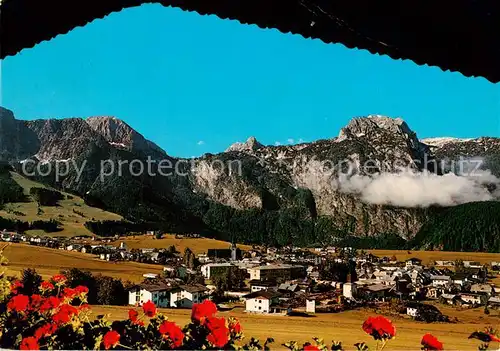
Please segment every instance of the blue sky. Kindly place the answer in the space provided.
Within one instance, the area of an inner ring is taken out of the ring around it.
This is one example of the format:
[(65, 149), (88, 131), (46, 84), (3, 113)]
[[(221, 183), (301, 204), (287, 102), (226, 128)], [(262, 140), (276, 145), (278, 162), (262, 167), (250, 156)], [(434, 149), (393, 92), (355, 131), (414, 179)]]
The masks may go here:
[(437, 67), (419, 66), (410, 61), (395, 61), (389, 58), (301, 37), (245, 25), (211, 16), (203, 16), (157, 5), (145, 5), (117, 13), (10, 57), (2, 61), (2, 106), (12, 109), (19, 119), (78, 117), (110, 115), (120, 118), (165, 149), (170, 155), (187, 157), (223, 150), (236, 141), (243, 141), (252, 135), (265, 144), (285, 143), (335, 137), (351, 117), (375, 114), (402, 117), (420, 137), (442, 136), (475, 137), (486, 135), (500, 136), (500, 85), (495, 85), (482, 78), (467, 78), (458, 73), (443, 72)]

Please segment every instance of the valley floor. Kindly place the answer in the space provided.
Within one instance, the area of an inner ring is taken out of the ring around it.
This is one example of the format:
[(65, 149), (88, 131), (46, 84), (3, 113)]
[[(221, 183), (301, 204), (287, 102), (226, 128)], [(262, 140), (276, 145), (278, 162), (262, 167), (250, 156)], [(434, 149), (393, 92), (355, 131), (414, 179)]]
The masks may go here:
[[(251, 315), (244, 312), (242, 308), (237, 308), (229, 312), (220, 312), (219, 316), (233, 316), (239, 319), (247, 339), (253, 336), (263, 341), (268, 337), (272, 337), (276, 340), (271, 349), (284, 349), (283, 343), (293, 340), (301, 342), (312, 341), (312, 337), (316, 336), (324, 339), (328, 344), (333, 340), (341, 341), (347, 350), (354, 350), (354, 344), (358, 342), (366, 342), (373, 350), (376, 344), (361, 328), (363, 321), (374, 314), (366, 310), (349, 311), (335, 314), (317, 314), (310, 317), (298, 317)], [(489, 316), (484, 315), (482, 309), (470, 310), (459, 312), (451, 308), (442, 311), (452, 316), (459, 318), (460, 322), (455, 324), (435, 323), (429, 324), (416, 322), (404, 317), (396, 318), (390, 317), (396, 326), (397, 336), (387, 344), (386, 350), (419, 350), (421, 337), (426, 333), (430, 332), (443, 342), (446, 350), (476, 350), (480, 342), (468, 339), (469, 334), (477, 330), (482, 330), (486, 326), (498, 327), (500, 320), (495, 311)], [(111, 314), (108, 318), (112, 320), (128, 318), (129, 307), (101, 306), (93, 306), (94, 315), (105, 314)], [(190, 310), (164, 309), (160, 311), (180, 325), (188, 323), (190, 319)]]
[(101, 274), (134, 282), (140, 282), (144, 279), (142, 275), (146, 273), (155, 273), (160, 274), (163, 270), (161, 265), (144, 264), (133, 262), (110, 262), (101, 260), (92, 255), (76, 252), (33, 246), (26, 244), (12, 244), (0, 243), (0, 247), (5, 247), (3, 254), (9, 261), (7, 268), (7, 275), (19, 275), (22, 270), (28, 268), (33, 268), (45, 278), (49, 277), (60, 272), (62, 270), (73, 268), (77, 268), (91, 271), (96, 274)]

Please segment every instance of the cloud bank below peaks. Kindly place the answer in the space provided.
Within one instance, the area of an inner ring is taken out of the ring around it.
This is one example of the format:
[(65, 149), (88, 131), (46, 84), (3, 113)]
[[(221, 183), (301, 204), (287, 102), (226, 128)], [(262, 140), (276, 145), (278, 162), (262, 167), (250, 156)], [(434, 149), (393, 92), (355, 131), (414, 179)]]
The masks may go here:
[(406, 171), (398, 173), (382, 173), (369, 176), (365, 175), (340, 176), (336, 181), (335, 187), (338, 191), (355, 194), (360, 197), (363, 202), (382, 205), (391, 205), (401, 207), (428, 207), (433, 205), (450, 206), (471, 202), (496, 200), (500, 199), (500, 179), (495, 176), (488, 170), (479, 170), (463, 176), (450, 173), (441, 176), (427, 171), (421, 172)]

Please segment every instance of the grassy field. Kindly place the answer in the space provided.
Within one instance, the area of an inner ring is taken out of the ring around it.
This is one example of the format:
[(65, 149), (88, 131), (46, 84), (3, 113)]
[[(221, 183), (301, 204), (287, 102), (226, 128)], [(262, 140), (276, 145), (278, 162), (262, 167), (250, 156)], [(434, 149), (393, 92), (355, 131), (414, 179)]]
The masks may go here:
[(142, 275), (146, 273), (162, 273), (162, 267), (158, 265), (143, 264), (134, 262), (109, 262), (100, 260), (92, 255), (55, 249), (32, 246), (25, 244), (5, 244), (1, 247), (5, 247), (3, 254), (9, 261), (7, 268), (7, 274), (12, 275), (19, 275), (22, 270), (28, 268), (33, 268), (46, 279), (64, 269), (77, 268), (117, 278), (121, 278), (124, 281), (129, 280), (133, 282), (141, 282), (143, 279)]
[[(128, 248), (167, 248), (174, 245), (180, 253), (184, 252), (185, 248), (189, 247), (195, 254), (207, 252), (208, 249), (226, 249), (230, 247), (230, 243), (214, 239), (200, 238), (191, 238), (179, 239), (175, 238), (175, 235), (166, 234), (162, 239), (156, 239), (151, 236), (137, 236), (122, 238), (112, 243), (116, 246), (119, 246), (121, 242), (125, 242)], [(251, 246), (245, 245), (237, 245), (240, 249), (245, 250), (251, 249)]]
[[(315, 336), (322, 338), (328, 343), (333, 340), (342, 341), (344, 346), (347, 350), (354, 350), (354, 343), (364, 341), (373, 348), (375, 344), (371, 338), (361, 329), (362, 322), (369, 316), (374, 314), (367, 311), (351, 311), (335, 314), (318, 314), (308, 317), (264, 316), (246, 314), (240, 307), (232, 311), (219, 313), (222, 316), (233, 316), (239, 318), (247, 338), (254, 336), (262, 340), (271, 335), (275, 340), (273, 349), (283, 349), (282, 343), (292, 340), (301, 342), (310, 341)], [(498, 317), (485, 317), (480, 320), (482, 311), (476, 310), (461, 312), (453, 310), (453, 314), (464, 320), (456, 324), (446, 324), (440, 323), (430, 324), (415, 322), (406, 318), (391, 318), (396, 326), (397, 332), (396, 338), (390, 341), (386, 348), (388, 350), (419, 350), (421, 337), (429, 331), (444, 343), (446, 350), (477, 350), (478, 340), (469, 340), (468, 336), (474, 331), (481, 330), (486, 326), (496, 327), (498, 323)], [(110, 319), (114, 320), (127, 318), (128, 307), (119, 307), (93, 306), (94, 315), (103, 314), (110, 314)], [(171, 320), (183, 325), (190, 320), (190, 310), (161, 310)]]
[[(96, 208), (87, 206), (81, 198), (70, 194), (62, 193), (66, 195), (71, 195), (74, 199), (67, 199), (59, 201), (59, 206), (42, 206), (43, 213), (39, 214), (36, 202), (33, 201), (20, 203), (8, 203), (3, 210), (0, 210), (0, 217), (18, 219), (23, 221), (46, 220), (54, 219), (62, 223), (63, 231), (51, 234), (61, 236), (90, 235), (93, 234), (84, 227), (84, 222), (92, 220), (119, 220), (123, 218), (119, 215)], [(32, 187), (47, 187), (44, 185), (30, 180), (23, 177), (16, 173), (12, 173), (12, 177), (18, 184), (22, 186), (26, 195), (29, 195), (29, 192)], [(38, 230), (36, 231), (28, 231), (27, 234), (38, 235), (51, 235)], [(83, 213), (84, 217), (73, 212), (74, 209), (79, 212)], [(23, 216), (13, 214), (14, 211), (20, 212), (24, 214)]]
[(405, 260), (413, 257), (421, 259), (423, 263), (427, 265), (437, 260), (449, 260), (453, 261), (457, 259), (467, 260), (480, 262), (482, 264), (491, 263), (491, 261), (500, 261), (500, 253), (491, 253), (469, 252), (457, 252), (435, 251), (422, 251), (392, 250), (366, 250), (369, 252), (377, 256), (382, 257), (386, 256), (389, 257), (395, 256), (400, 261), (405, 261)]

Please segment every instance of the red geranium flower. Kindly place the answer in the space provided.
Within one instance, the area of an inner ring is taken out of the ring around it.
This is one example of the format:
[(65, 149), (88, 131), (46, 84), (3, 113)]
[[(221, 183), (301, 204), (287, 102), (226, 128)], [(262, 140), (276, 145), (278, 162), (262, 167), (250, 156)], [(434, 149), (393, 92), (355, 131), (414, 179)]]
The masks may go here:
[(17, 295), (13, 297), (12, 297), (7, 306), (9, 310), (13, 310), (19, 312), (24, 312), (28, 308), (29, 302), (29, 297), (21, 294), (22, 295)]
[(52, 290), (54, 289), (54, 285), (48, 281), (43, 281), (40, 285), (40, 290), (45, 291)]
[(239, 322), (237, 321), (235, 321), (229, 325), (229, 328), (231, 332), (237, 334), (241, 333), (241, 326)]
[(193, 321), (199, 322), (202, 324), (204, 323), (205, 319), (212, 317), (217, 311), (217, 307), (216, 306), (212, 301), (208, 300), (204, 300), (203, 302), (198, 304), (194, 304), (192, 308), (192, 315), (191, 317)]
[(115, 347), (119, 342), (120, 338), (120, 334), (117, 332), (113, 330), (111, 330), (106, 333), (103, 338), (103, 343), (106, 350), (110, 349), (111, 347)]
[(229, 338), (228, 334), (228, 330), (225, 328), (219, 328), (214, 330), (207, 336), (207, 340), (216, 347), (222, 348), (223, 347), (227, 344)]
[(84, 295), (88, 293), (89, 291), (88, 287), (80, 285), (78, 286), (74, 289), (76, 293), (77, 294), (81, 296), (82, 295)]
[(34, 336), (36, 339), (40, 339), (43, 337), (52, 335), (57, 329), (57, 326), (54, 324), (50, 324), (48, 323), (39, 328), (35, 331)]
[(90, 310), (91, 308), (89, 304), (82, 304), (79, 308), (80, 311)]
[(224, 318), (211, 317), (206, 319), (206, 326), (210, 332), (207, 338), (207, 340), (217, 347), (222, 347), (227, 344), (229, 337), (229, 330), (226, 326), (226, 322)]
[(63, 296), (70, 299), (74, 299), (72, 298), (77, 294), (75, 290), (75, 289), (67, 287), (66, 286), (63, 290)]
[(318, 347), (313, 345), (309, 345), (311, 344), (304, 346), (303, 349), (305, 351), (320, 351)]
[(184, 334), (179, 326), (178, 326), (173, 322), (165, 321), (159, 326), (159, 331), (164, 337), (168, 337), (171, 341), (174, 347), (179, 347), (183, 344)]
[(224, 328), (227, 329), (225, 319), (222, 317), (216, 318), (218, 317), (212, 317), (207, 319), (206, 326), (210, 331), (212, 331), (216, 329)]
[(23, 339), (22, 340), (20, 346), (20, 350), (39, 350), (39, 348), (38, 341), (33, 337), (27, 337)]
[(155, 316), (157, 311), (156, 307), (154, 303), (150, 301), (148, 301), (142, 305), (143, 309), (143, 310), (146, 316), (150, 317), (150, 318)]
[(137, 320), (138, 316), (138, 312), (136, 310), (132, 309), (130, 309), (128, 313), (129, 319), (131, 321), (135, 323)]
[(11, 288), (10, 286), (11, 291), (13, 294), (17, 294), (18, 293), (18, 289), (23, 287), (24, 286), (22, 282), (18, 280), (16, 280), (11, 283)]
[(375, 340), (390, 339), (395, 336), (396, 332), (395, 326), (393, 325), (391, 321), (386, 318), (382, 316), (378, 316), (376, 317), (370, 317), (363, 323), (362, 328), (366, 333), (374, 337)]
[(66, 304), (61, 306), (58, 312), (52, 317), (53, 321), (57, 324), (63, 324), (68, 323), (71, 318), (71, 316), (78, 313), (78, 309), (73, 306)]
[(426, 333), (422, 338), (421, 343), (423, 346), (424, 350), (443, 350), (443, 344), (434, 336), (429, 333)]
[(42, 303), (42, 296), (37, 294), (33, 294), (31, 297), (31, 307), (32, 309), (36, 309), (40, 307)]
[(54, 296), (47, 297), (49, 298), (44, 299), (40, 307), (40, 312), (44, 313), (45, 312), (52, 309), (57, 308), (60, 304), (61, 303), (60, 299)]
[(480, 332), (473, 332), (469, 337), (469, 339), (474, 338), (487, 343), (492, 342), (500, 342), (500, 339), (496, 336), (490, 333)]
[(57, 274), (52, 277), (52, 281), (59, 285), (63, 285), (67, 280), (66, 276), (65, 276), (61, 274)]

